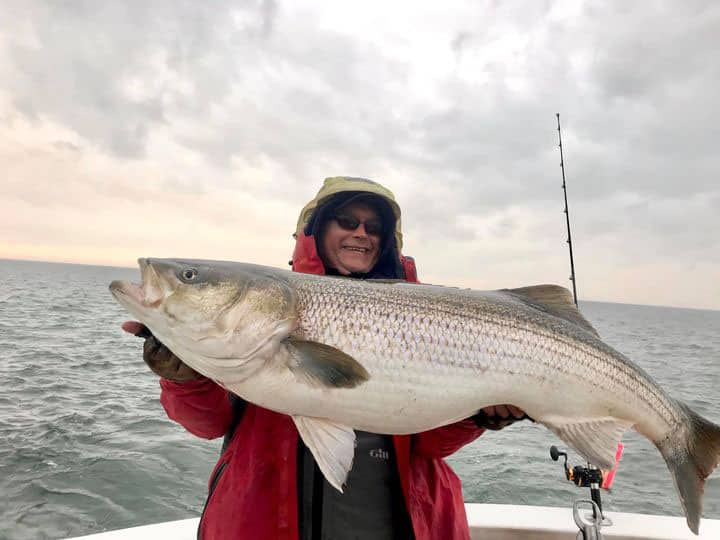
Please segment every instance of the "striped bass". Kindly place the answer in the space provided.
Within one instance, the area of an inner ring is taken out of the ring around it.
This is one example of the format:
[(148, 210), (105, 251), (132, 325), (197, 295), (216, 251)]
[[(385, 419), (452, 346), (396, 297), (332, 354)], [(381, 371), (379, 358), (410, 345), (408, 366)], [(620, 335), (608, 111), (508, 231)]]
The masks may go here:
[(548, 285), (485, 292), (438, 286), (309, 275), (249, 264), (201, 260), (139, 259), (142, 284), (114, 280), (109, 289), (120, 304), (144, 324), (186, 364), (249, 402), (290, 416), (329, 483), (341, 491), (354, 457), (355, 429), (382, 434), (412, 434), (471, 417), (485, 406), (509, 403), (519, 407), (597, 467), (608, 470), (614, 465), (615, 449), (624, 432), (633, 427), (659, 449), (674, 479), (690, 530), (698, 534), (704, 484), (720, 459), (720, 429), (662, 390), (647, 373), (605, 343), (575, 307), (566, 288)]

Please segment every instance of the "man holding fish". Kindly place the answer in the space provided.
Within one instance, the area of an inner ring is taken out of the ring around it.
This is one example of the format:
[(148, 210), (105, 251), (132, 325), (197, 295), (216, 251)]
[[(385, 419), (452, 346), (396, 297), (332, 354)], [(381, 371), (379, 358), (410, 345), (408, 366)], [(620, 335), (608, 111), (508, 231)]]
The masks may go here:
[[(207, 500), (200, 524), (199, 537), (203, 539), (253, 538), (314, 540), (319, 539), (469, 539), (469, 535), (460, 481), (443, 459), (479, 436), (485, 428), (499, 429), (525, 417), (523, 411), (511, 405), (488, 406), (470, 418), (412, 435), (385, 435), (356, 430), (354, 460), (344, 485), (330, 485), (290, 416), (247, 402), (189, 367), (160, 342), (141, 322), (125, 322), (123, 329), (146, 339), (143, 356), (149, 367), (161, 377), (161, 401), (169, 416), (197, 436), (208, 438), (225, 437), (222, 455), (211, 476)], [(401, 254), (402, 242), (400, 211), (392, 193), (380, 184), (361, 178), (336, 177), (327, 179), (315, 198), (302, 209), (295, 234), (296, 243), (291, 264), (295, 272), (365, 279), (394, 279), (417, 282), (414, 260)]]

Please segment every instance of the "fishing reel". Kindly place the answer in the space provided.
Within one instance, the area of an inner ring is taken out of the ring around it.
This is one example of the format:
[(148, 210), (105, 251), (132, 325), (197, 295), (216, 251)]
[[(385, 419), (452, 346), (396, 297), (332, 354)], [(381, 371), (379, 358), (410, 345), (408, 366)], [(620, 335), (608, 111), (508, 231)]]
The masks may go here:
[[(579, 487), (590, 487), (594, 484), (600, 487), (603, 483), (603, 473), (601, 470), (591, 466), (584, 466), (580, 465), (571, 467), (567, 465), (567, 453), (559, 451), (557, 447), (553, 445), (550, 449), (550, 456), (553, 461), (558, 461), (560, 457), (564, 458), (563, 467), (566, 479)], [(598, 500), (598, 505), (600, 505)]]
[[(600, 531), (600, 527), (612, 525), (611, 520), (603, 515), (600, 488), (610, 488), (615, 471), (609, 471), (606, 478), (603, 471), (591, 465), (570, 467), (567, 462), (568, 458), (567, 453), (560, 451), (554, 444), (550, 449), (550, 456), (553, 461), (557, 461), (563, 456), (563, 469), (566, 479), (579, 487), (586, 487), (590, 489), (591, 500), (579, 500), (575, 502), (573, 509), (574, 519), (580, 530), (578, 538), (589, 540), (599, 540), (603, 537)], [(593, 514), (587, 514), (584, 520), (580, 513), (580, 505), (590, 505)], [(619, 455), (615, 458), (619, 461)], [(619, 447), (619, 452), (623, 451)]]

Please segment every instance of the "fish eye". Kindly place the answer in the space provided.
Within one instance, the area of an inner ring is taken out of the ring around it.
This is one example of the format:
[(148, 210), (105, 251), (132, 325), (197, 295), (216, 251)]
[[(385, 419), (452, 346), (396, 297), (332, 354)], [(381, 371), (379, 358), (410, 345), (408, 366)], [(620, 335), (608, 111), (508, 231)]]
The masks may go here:
[(180, 276), (181, 280), (186, 282), (190, 282), (196, 279), (198, 275), (197, 269), (193, 268), (187, 268), (180, 271)]

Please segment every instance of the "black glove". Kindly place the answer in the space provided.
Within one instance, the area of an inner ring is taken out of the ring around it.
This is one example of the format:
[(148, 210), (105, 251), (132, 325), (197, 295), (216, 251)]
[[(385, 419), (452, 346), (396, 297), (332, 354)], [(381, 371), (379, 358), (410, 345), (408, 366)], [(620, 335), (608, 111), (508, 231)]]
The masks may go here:
[(198, 373), (187, 365), (155, 337), (147, 327), (139, 323), (132, 322), (123, 324), (123, 329), (137, 336), (145, 339), (143, 350), (143, 358), (145, 362), (153, 372), (163, 378), (176, 382), (184, 382), (197, 379), (202, 378), (202, 375)]

